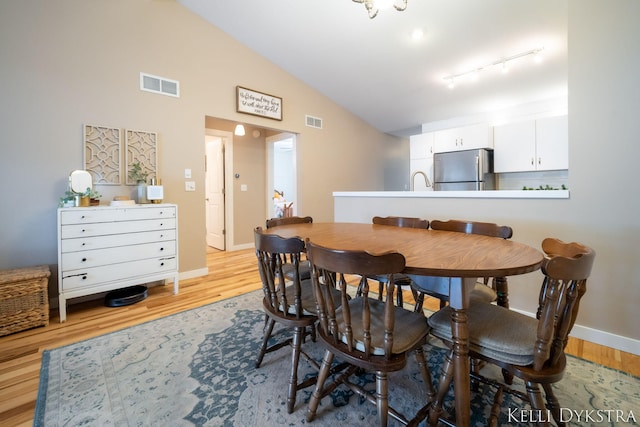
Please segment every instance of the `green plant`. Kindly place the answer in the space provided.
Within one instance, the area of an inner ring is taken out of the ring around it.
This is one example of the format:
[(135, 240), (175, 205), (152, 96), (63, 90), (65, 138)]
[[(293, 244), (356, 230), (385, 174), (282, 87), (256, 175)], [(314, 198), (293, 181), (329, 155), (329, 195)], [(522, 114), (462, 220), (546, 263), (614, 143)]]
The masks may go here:
[(64, 207), (69, 202), (71, 202), (75, 200), (76, 193), (73, 192), (69, 190), (67, 190), (64, 195), (65, 196), (60, 197), (59, 200), (58, 206), (60, 207)]
[(131, 168), (129, 171), (129, 178), (139, 184), (142, 183), (146, 183), (147, 178), (149, 173), (143, 169), (139, 162), (135, 162), (131, 164)]
[(91, 188), (92, 187), (87, 187), (86, 191), (80, 195), (83, 197), (88, 197), (91, 199), (98, 199), (102, 197), (102, 196), (98, 191)]

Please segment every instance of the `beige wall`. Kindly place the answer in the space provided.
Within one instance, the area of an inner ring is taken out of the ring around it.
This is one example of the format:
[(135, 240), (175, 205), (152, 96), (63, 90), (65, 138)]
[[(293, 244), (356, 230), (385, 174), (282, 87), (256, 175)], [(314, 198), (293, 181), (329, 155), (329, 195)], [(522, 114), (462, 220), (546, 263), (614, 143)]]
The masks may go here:
[[(205, 269), (204, 172), (204, 138), (206, 117), (239, 121), (260, 127), (281, 129), (298, 133), (303, 213), (319, 221), (333, 220), (332, 190), (383, 189), (382, 163), (384, 146), (399, 139), (381, 133), (246, 48), (175, 2), (136, 0), (56, 0), (32, 0), (27, 2), (3, 1), (0, 5), (0, 181), (1, 214), (0, 268), (47, 264), (56, 269), (56, 210), (58, 197), (64, 193), (69, 172), (83, 167), (83, 123), (158, 132), (159, 147), (159, 175), (165, 187), (165, 202), (179, 204), (180, 272)], [(235, 244), (252, 243), (251, 228), (264, 223), (264, 206), (255, 207), (264, 196), (264, 148), (246, 139), (237, 141), (233, 168), (250, 176), (249, 193), (235, 192)], [(240, 85), (282, 97), (284, 118), (281, 122), (235, 113), (235, 85)], [(138, 90), (140, 71), (180, 81), (181, 98), (161, 96)], [(130, 187), (100, 187), (106, 201), (119, 194), (132, 192)], [(316, 130), (304, 126), (305, 113), (324, 119), (324, 129)], [(184, 168), (191, 168), (197, 191), (184, 192)]]

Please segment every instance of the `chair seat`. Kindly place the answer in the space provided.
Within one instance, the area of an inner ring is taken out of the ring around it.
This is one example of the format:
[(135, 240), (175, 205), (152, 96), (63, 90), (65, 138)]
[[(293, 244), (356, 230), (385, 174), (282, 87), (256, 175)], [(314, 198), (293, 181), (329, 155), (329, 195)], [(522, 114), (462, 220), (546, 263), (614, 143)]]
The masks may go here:
[[(311, 275), (311, 266), (308, 260), (300, 263), (299, 268), (298, 274), (299, 274), (301, 280), (305, 280), (310, 279)], [(284, 276), (289, 280), (293, 280), (292, 273), (293, 275), (294, 267), (292, 264), (284, 264), (282, 267)]]
[[(491, 304), (471, 304), (467, 310), (469, 334), (469, 347), (471, 351), (505, 363), (523, 366), (528, 366), (534, 362), (534, 345), (536, 341), (538, 321), (534, 318)], [(427, 320), (432, 329), (431, 333), (441, 339), (451, 342), (452, 338), (451, 327), (451, 315), (453, 310), (449, 307), (445, 307), (435, 313)]]
[(470, 297), (473, 302), (487, 303), (491, 303), (497, 299), (497, 293), (491, 287), (484, 284), (476, 283), (475, 288), (470, 292)]
[[(317, 308), (312, 285), (311, 280), (303, 280), (301, 283), (301, 296), (302, 314), (308, 316), (315, 316), (317, 312)], [(292, 285), (285, 288), (285, 294), (289, 305), (288, 314), (295, 315), (296, 313), (294, 302), (295, 292), (294, 286)], [(341, 294), (339, 290), (333, 288), (329, 290), (332, 294), (334, 300), (339, 307), (341, 299)], [(282, 304), (279, 310), (284, 311)]]
[[(430, 329), (423, 313), (417, 313), (398, 307), (394, 307), (395, 315), (395, 324), (403, 327), (397, 328), (393, 331), (393, 341), (392, 354), (398, 354), (411, 350), (428, 335)], [(370, 312), (371, 330), (384, 331), (384, 313), (385, 303), (368, 297)], [(356, 350), (364, 351), (364, 337), (363, 330), (357, 326), (361, 322), (353, 322), (353, 332)], [(349, 303), (351, 318), (361, 318), (363, 310), (363, 298), (354, 298)], [(384, 355), (383, 333), (378, 334), (372, 334), (372, 353), (375, 355)], [(342, 329), (344, 324), (341, 309), (336, 309), (336, 320), (339, 324), (339, 328)], [(347, 338), (343, 335), (340, 340), (346, 344), (348, 343)]]

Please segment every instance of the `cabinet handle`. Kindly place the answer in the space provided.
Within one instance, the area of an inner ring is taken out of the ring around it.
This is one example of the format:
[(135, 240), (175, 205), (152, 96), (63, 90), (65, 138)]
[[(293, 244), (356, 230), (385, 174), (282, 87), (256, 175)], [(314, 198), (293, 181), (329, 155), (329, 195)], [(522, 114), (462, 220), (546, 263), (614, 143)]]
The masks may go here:
[(534, 163), (534, 158), (531, 158), (531, 164), (533, 167)]
[(163, 223), (160, 223), (160, 226), (163, 226)]
[(81, 246), (85, 246), (86, 244), (87, 243), (82, 243)]
[(541, 159), (539, 156), (538, 160), (538, 164), (541, 165)]
[(160, 266), (164, 266), (164, 262), (163, 261), (160, 265)]
[(82, 258), (82, 262), (86, 262), (87, 261), (86, 257), (84, 258)]
[(82, 214), (81, 219), (84, 219), (86, 217), (83, 215)]
[(86, 280), (87, 278), (87, 277), (85, 274), (82, 278), (82, 280)]
[(163, 251), (165, 249), (162, 247), (161, 246), (160, 251)]

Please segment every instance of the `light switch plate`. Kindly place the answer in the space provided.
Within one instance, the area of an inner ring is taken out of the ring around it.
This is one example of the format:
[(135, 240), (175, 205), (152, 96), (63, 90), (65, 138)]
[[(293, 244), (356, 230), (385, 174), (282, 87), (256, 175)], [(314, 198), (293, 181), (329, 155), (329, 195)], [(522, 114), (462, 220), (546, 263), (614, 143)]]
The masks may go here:
[(247, 185), (245, 184), (241, 184), (241, 191), (247, 191)]
[(196, 189), (195, 181), (186, 181), (185, 184), (185, 191), (190, 192), (195, 191)]
[(192, 173), (191, 169), (188, 168), (184, 170), (184, 178), (186, 178), (188, 179), (192, 177)]

